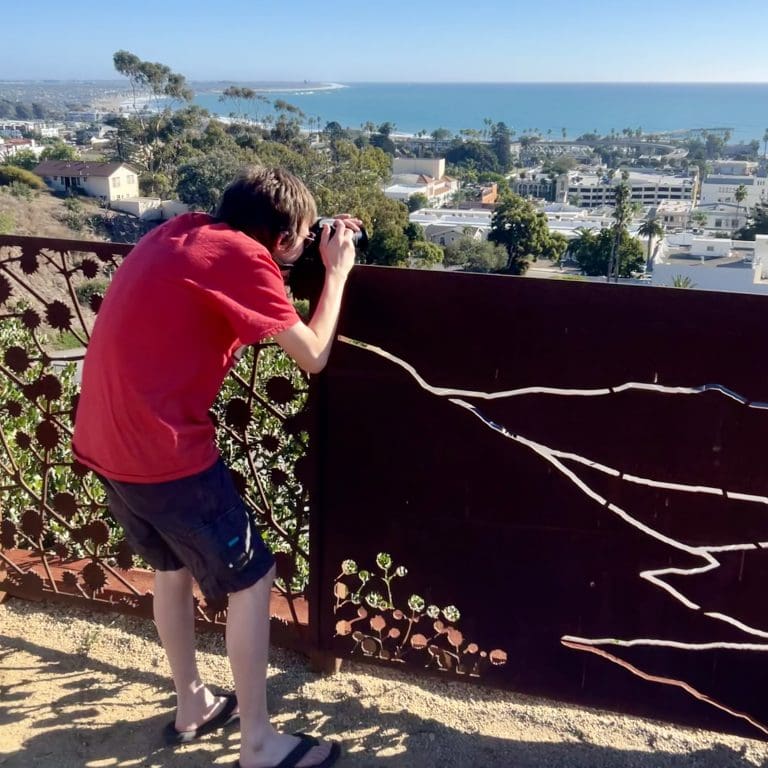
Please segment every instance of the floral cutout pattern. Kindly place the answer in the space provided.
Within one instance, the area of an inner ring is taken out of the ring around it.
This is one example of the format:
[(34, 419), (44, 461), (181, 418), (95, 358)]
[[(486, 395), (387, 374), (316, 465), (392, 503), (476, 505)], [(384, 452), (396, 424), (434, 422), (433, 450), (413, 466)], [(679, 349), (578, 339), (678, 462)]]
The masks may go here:
[(411, 594), (407, 601), (407, 611), (396, 607), (393, 597), (392, 587), (394, 580), (406, 577), (408, 572), (404, 566), (395, 566), (390, 554), (382, 552), (376, 556), (377, 572), (360, 569), (356, 561), (349, 559), (343, 561), (339, 575), (334, 579), (335, 613), (336, 618), (335, 631), (337, 637), (349, 637), (353, 642), (352, 653), (392, 662), (420, 661), (424, 667), (471, 677), (479, 677), (489, 665), (500, 666), (507, 662), (507, 654), (503, 649), (481, 650), (477, 643), (468, 641), (456, 626), (461, 617), (459, 609), (453, 605), (442, 607), (428, 603), (418, 594)]

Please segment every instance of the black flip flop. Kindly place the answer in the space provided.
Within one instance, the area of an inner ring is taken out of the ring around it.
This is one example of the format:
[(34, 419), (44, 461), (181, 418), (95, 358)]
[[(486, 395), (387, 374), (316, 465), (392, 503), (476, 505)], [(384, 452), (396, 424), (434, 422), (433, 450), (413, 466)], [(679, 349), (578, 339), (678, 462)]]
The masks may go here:
[[(314, 747), (318, 746), (320, 742), (315, 738), (302, 733), (293, 734), (301, 740), (292, 751), (288, 753), (282, 761), (272, 768), (294, 768), (309, 751)], [(319, 763), (314, 764), (307, 768), (330, 768), (338, 759), (341, 753), (341, 748), (339, 742), (330, 742), (331, 746), (331, 750), (328, 756), (324, 760)], [(238, 760), (232, 768), (240, 768), (240, 764)]]
[(220, 711), (213, 717), (195, 729), (184, 731), (177, 730), (174, 721), (169, 722), (163, 729), (163, 739), (166, 746), (175, 746), (191, 742), (207, 734), (225, 727), (239, 718), (239, 714), (233, 714), (238, 702), (235, 694), (221, 694), (225, 697), (225, 702)]

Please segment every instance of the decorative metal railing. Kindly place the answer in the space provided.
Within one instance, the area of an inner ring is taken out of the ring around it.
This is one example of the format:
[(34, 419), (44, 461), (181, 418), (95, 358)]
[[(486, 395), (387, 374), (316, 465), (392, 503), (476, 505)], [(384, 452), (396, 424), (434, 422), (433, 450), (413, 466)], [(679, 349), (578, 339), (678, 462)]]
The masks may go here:
[[(0, 561), (6, 568), (6, 588), (27, 594), (77, 598), (147, 614), (151, 608), (150, 583), (135, 566), (141, 566), (108, 514), (99, 482), (69, 453), (74, 411), (77, 400), (77, 374), (106, 285), (131, 246), (106, 243), (0, 236), (0, 458), (2, 518), (0, 525)], [(219, 444), (266, 540), (277, 554), (279, 578), (275, 589), (284, 597), (282, 616), (297, 625), (306, 623), (306, 607), (301, 607), (308, 574), (308, 501), (300, 470), (307, 440), (305, 409), (307, 380), (275, 346), (265, 345), (247, 349), (228, 379), (212, 414), (218, 428)], [(225, 606), (198, 603), (201, 621), (221, 621)]]

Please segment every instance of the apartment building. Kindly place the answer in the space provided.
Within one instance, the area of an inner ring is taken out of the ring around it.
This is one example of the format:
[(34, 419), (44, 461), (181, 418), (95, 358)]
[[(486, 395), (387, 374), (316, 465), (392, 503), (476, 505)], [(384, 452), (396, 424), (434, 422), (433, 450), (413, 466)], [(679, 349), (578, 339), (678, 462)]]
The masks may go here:
[[(647, 172), (630, 171), (626, 183), (630, 190), (630, 201), (645, 206), (655, 206), (666, 200), (695, 201), (697, 193), (697, 176), (671, 175)], [(612, 177), (586, 172), (571, 172), (568, 176), (568, 184), (559, 186), (562, 203), (568, 201), (581, 207), (590, 208), (606, 205), (613, 205), (615, 201), (616, 187), (625, 180), (618, 172)]]

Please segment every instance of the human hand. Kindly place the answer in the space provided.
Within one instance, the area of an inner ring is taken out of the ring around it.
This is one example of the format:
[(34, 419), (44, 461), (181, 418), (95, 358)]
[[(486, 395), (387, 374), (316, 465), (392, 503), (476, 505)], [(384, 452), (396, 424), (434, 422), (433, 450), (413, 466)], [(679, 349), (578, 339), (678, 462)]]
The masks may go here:
[(333, 234), (328, 223), (323, 223), (320, 239), (320, 251), (327, 274), (340, 276), (345, 278), (354, 266), (355, 257), (354, 234), (362, 229), (362, 221), (347, 214), (341, 214), (334, 217)]

